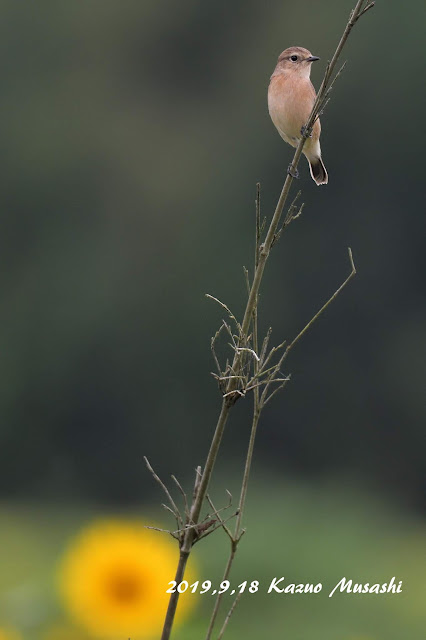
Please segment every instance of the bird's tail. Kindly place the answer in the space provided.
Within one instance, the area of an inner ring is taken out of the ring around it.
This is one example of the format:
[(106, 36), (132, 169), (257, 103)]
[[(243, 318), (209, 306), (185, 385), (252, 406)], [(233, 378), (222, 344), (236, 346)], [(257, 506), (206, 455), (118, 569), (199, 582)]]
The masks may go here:
[(324, 184), (328, 184), (328, 174), (326, 169), (320, 156), (312, 158), (308, 158), (310, 169), (311, 176), (318, 186)]

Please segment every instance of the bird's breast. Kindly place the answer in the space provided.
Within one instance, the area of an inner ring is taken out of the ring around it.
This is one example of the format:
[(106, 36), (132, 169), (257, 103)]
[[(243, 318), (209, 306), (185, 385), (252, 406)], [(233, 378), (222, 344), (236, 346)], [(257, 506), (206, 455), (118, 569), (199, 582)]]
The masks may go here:
[(309, 79), (305, 79), (295, 75), (278, 74), (272, 76), (268, 91), (268, 105), (270, 116), (279, 133), (287, 142), (293, 146), (297, 146), (300, 135), (301, 128), (308, 120), (315, 98), (315, 92)]

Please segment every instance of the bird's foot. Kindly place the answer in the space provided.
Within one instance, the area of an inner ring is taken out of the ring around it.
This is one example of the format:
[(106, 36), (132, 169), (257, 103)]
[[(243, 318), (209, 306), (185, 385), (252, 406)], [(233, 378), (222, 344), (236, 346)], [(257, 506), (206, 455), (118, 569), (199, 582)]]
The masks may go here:
[(290, 176), (296, 179), (299, 179), (300, 177), (299, 173), (296, 167), (295, 169), (291, 163), (288, 167), (287, 172)]
[(312, 138), (312, 128), (309, 132), (307, 129), (306, 125), (303, 125), (301, 128), (301, 133), (302, 137), (308, 138), (306, 137)]

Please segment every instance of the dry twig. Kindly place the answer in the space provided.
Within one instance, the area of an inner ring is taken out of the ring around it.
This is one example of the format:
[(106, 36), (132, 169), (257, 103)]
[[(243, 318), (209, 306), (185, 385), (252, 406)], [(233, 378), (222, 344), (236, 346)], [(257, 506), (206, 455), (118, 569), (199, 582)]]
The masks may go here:
[[(251, 287), (242, 322), (239, 323), (229, 307), (213, 296), (208, 296), (225, 309), (236, 330), (235, 338), (229, 325), (224, 322), (224, 328), (231, 338), (231, 346), (234, 352), (232, 364), (227, 363), (222, 371), (214, 349), (219, 333), (212, 338), (212, 349), (223, 397), (222, 406), (201, 478), (198, 483), (189, 514), (189, 523), (180, 542), (180, 555), (175, 578), (177, 585), (182, 581), (187, 561), (197, 537), (197, 526), (230, 410), (239, 397), (244, 397), (248, 388), (253, 390), (254, 403), (252, 427), (241, 491), (235, 532), (231, 544), (231, 551), (225, 572), (227, 576), (232, 565), (238, 542), (242, 535), (241, 522), (247, 488), (255, 437), (261, 410), (288, 378), (281, 374), (280, 367), (287, 354), (355, 274), (351, 251), (352, 272), (343, 284), (287, 347), (276, 365), (272, 366), (264, 381), (262, 372), (279, 349), (274, 347), (267, 355), (270, 332), (265, 337), (259, 354), (257, 320), (258, 298), (265, 267), (273, 245), (289, 223), (301, 214), (301, 207), (297, 211), (291, 206), (280, 230), (279, 226), (293, 180), (289, 172), (286, 178), (265, 238), (262, 243), (263, 226), (260, 222), (260, 192), (258, 186), (256, 202), (256, 230), (255, 269), (250, 286), (247, 272), (246, 283)], [(324, 109), (329, 98), (330, 90), (341, 70), (332, 78), (337, 61), (352, 29), (359, 18), (374, 6), (373, 2), (366, 4), (366, 0), (358, 0), (334, 54), (327, 67), (311, 113), (305, 126), (291, 164), (296, 171), (306, 139), (310, 136), (315, 120)], [(171, 595), (162, 633), (161, 640), (169, 640), (172, 628), (179, 595), (177, 591)], [(206, 640), (210, 638), (220, 601), (218, 596)], [(222, 638), (230, 617), (237, 604), (237, 598), (228, 615), (219, 637)], [(280, 386), (267, 395), (271, 384), (277, 382)], [(262, 383), (264, 388), (261, 396), (260, 389)], [(250, 342), (250, 328), (252, 333)]]

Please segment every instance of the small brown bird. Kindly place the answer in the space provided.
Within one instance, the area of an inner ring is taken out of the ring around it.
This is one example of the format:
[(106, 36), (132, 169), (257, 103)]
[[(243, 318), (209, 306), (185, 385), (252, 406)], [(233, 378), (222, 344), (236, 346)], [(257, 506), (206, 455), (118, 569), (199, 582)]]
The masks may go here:
[[(307, 49), (300, 47), (290, 47), (281, 53), (270, 81), (268, 92), (268, 104), (270, 116), (281, 137), (293, 147), (297, 147), (301, 137), (301, 130), (309, 118), (316, 96), (315, 90), (310, 80), (311, 63), (320, 59), (312, 55)], [(317, 185), (328, 184), (328, 175), (321, 158), (321, 149), (319, 140), (321, 129), (320, 122), (318, 118), (313, 127), (311, 137), (307, 138), (303, 148), (303, 152), (309, 163), (311, 176)], [(290, 166), (288, 172), (292, 172)]]

